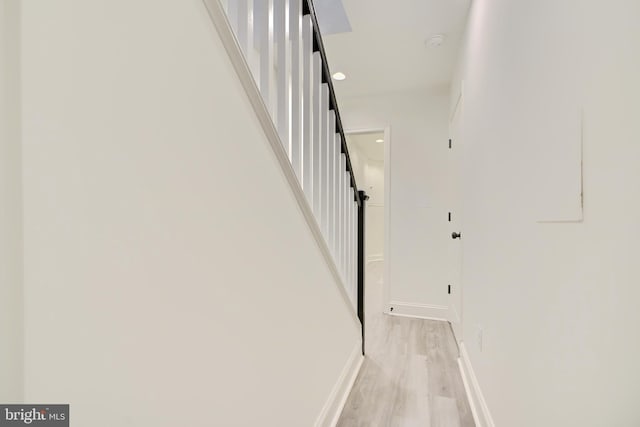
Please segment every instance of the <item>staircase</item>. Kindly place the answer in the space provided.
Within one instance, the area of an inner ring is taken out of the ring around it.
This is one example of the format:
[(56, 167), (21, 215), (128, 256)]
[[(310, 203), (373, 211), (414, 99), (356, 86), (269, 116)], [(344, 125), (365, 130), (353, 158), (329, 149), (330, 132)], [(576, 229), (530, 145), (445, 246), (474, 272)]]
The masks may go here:
[(364, 202), (368, 197), (357, 188), (335, 94), (318, 24), (311, 0), (204, 0), (212, 18), (224, 40), (241, 79), (267, 132), (272, 131), (278, 143), (272, 145), (291, 184), (304, 196), (300, 203), (304, 212), (312, 216), (312, 229), (318, 236), (325, 254), (333, 265), (351, 305), (363, 324), (364, 244)]

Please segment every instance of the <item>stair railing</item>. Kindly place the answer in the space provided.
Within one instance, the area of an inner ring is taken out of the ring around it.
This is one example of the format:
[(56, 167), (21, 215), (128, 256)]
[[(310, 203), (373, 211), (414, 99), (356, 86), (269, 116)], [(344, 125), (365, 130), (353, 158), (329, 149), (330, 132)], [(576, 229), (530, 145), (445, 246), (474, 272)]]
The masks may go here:
[(335, 94), (330, 70), (312, 0), (203, 0), (211, 12), (213, 2), (223, 9), (266, 108), (277, 131), (281, 144), (320, 229), (350, 301), (362, 325), (364, 354), (364, 203), (368, 198), (364, 192), (358, 190)]

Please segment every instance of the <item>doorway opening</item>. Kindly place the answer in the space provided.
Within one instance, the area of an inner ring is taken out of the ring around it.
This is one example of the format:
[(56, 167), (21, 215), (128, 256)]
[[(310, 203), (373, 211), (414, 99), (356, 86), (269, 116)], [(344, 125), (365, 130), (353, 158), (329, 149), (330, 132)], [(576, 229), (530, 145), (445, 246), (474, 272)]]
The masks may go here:
[(352, 165), (359, 190), (365, 191), (370, 200), (366, 201), (364, 226), (365, 254), (364, 258), (365, 266), (364, 305), (365, 331), (365, 342), (367, 347), (374, 342), (366, 337), (373, 337), (372, 333), (379, 322), (388, 301), (386, 283), (386, 276), (387, 264), (385, 258), (388, 236), (388, 230), (386, 218), (388, 218), (388, 207), (385, 201), (388, 197), (388, 166), (387, 162), (389, 150), (389, 129), (345, 132)]

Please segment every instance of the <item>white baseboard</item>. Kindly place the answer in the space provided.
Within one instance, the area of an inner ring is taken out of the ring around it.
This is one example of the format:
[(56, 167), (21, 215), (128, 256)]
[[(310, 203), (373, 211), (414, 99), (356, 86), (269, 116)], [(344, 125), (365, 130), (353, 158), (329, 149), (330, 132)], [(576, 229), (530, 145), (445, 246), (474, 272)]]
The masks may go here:
[(466, 348), (463, 342), (460, 345), (460, 359), (458, 360), (459, 366), (475, 422), (477, 427), (495, 427), (492, 417), (489, 410), (472, 367)]
[(314, 425), (316, 427), (335, 427), (338, 421), (350, 392), (354, 384), (361, 367), (364, 360), (362, 353), (362, 347), (361, 342), (358, 342), (346, 363), (342, 372)]
[(391, 301), (387, 306), (387, 314), (393, 315), (419, 318), (443, 321), (448, 321), (448, 311), (450, 309), (446, 306), (423, 304), (408, 303), (395, 301)]

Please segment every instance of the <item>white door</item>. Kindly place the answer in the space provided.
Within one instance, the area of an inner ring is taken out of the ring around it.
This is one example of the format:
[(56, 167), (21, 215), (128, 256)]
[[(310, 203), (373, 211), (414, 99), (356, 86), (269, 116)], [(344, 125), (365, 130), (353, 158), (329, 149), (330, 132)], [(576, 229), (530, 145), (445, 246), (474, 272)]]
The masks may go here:
[(462, 95), (458, 100), (450, 122), (449, 161), (449, 214), (447, 219), (449, 240), (449, 319), (458, 342), (462, 342), (462, 327), (463, 305), (462, 295), (463, 291), (462, 270), (464, 234), (462, 228), (462, 148), (463, 141), (460, 137), (459, 126), (462, 107)]

